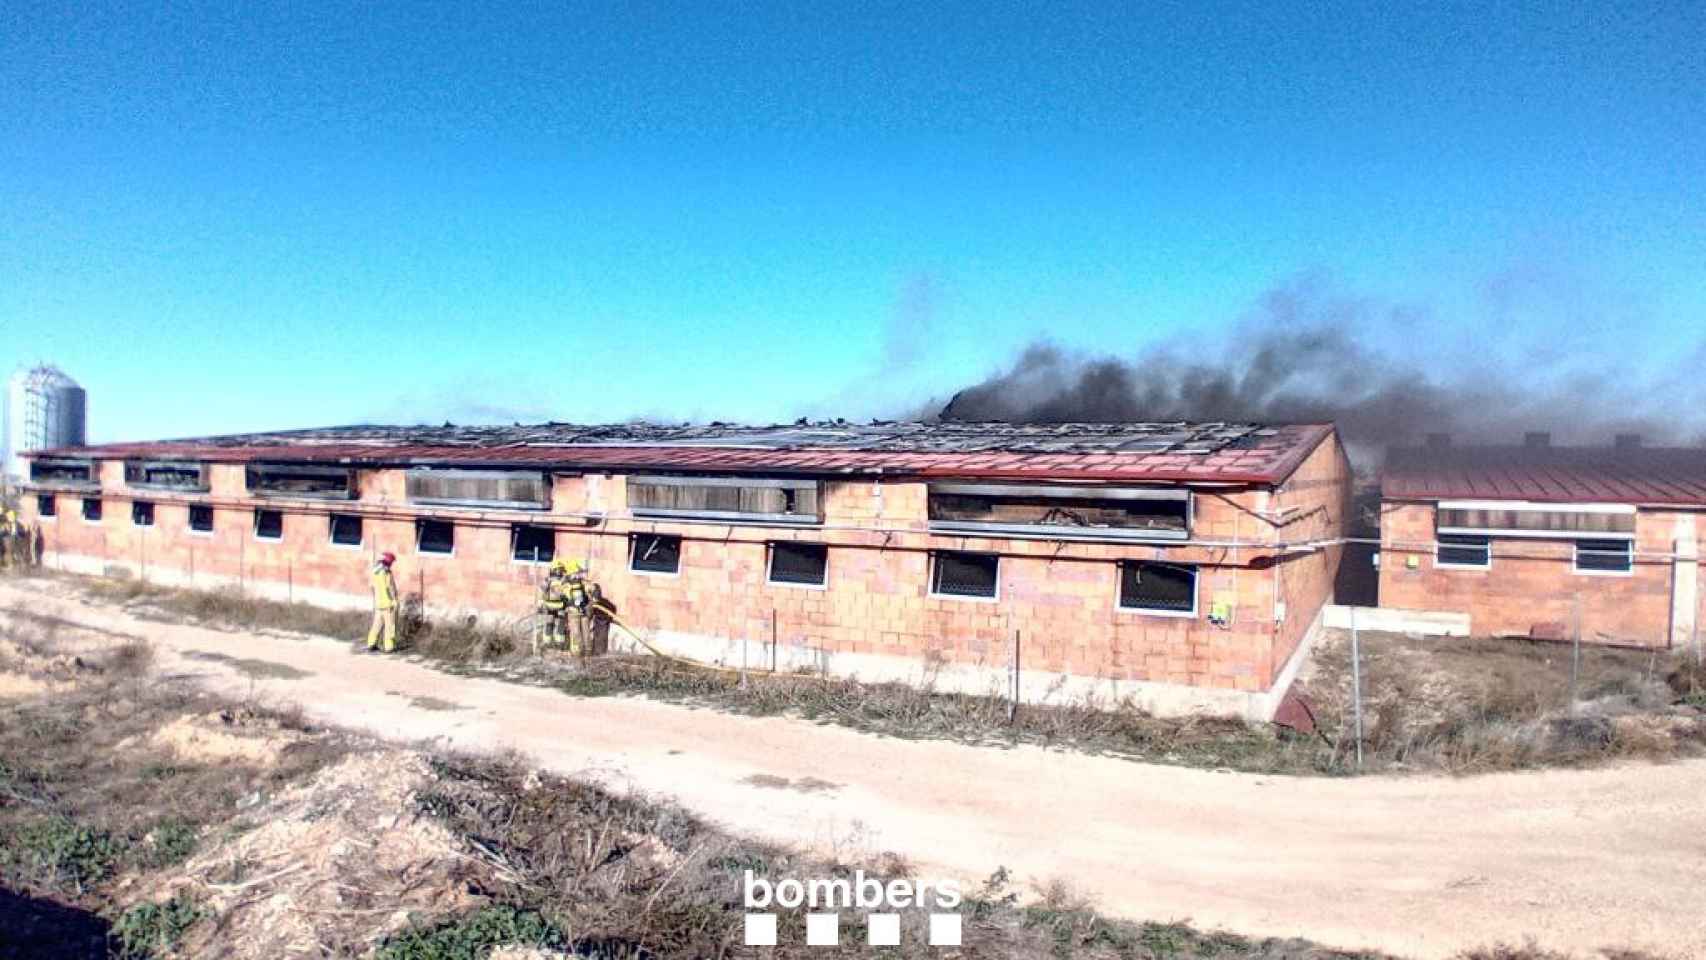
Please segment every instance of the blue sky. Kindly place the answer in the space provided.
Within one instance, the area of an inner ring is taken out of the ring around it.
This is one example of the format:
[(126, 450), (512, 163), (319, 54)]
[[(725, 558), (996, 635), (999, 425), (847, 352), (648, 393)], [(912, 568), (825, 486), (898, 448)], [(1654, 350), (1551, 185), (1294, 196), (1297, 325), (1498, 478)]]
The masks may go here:
[(695, 419), (894, 414), (993, 371), (1038, 336), (1084, 351), (1133, 355), (1160, 341), (1187, 351), (1230, 352), (1274, 288), (1324, 291), (1312, 301), (1400, 359), (1419, 358), (1445, 376), (1503, 361), (1605, 367), (1608, 343), (1631, 370), (1660, 370), (1699, 340), (1706, 300), (1706, 5), (1589, 3), (1377, 6), (1181, 4), (491, 4), (44, 4), (15, 0), (0, 7), (0, 366), (50, 358), (90, 389), (91, 438), (109, 440), (361, 421)]

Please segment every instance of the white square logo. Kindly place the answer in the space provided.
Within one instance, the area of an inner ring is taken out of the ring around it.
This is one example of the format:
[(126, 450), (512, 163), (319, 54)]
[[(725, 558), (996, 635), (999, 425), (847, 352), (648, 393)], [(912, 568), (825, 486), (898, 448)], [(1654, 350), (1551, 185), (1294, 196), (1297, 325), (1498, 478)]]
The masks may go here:
[(751, 946), (775, 946), (777, 942), (777, 915), (767, 913), (747, 913), (745, 917), (745, 944)]
[(839, 941), (839, 913), (807, 913), (806, 920), (807, 946), (836, 946)]
[(933, 946), (960, 946), (962, 933), (961, 916), (956, 913), (931, 913), (929, 920), (929, 944)]
[(900, 942), (899, 915), (894, 913), (872, 913), (867, 915), (867, 941), (869, 946), (898, 946)]

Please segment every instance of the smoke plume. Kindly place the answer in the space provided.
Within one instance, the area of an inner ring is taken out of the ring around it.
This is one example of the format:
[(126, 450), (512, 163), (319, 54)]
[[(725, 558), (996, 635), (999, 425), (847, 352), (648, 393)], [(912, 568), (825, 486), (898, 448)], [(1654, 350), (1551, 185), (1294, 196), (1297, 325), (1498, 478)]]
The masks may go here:
[[(1283, 422), (1336, 422), (1348, 446), (1372, 459), (1389, 446), (1420, 444), (1430, 432), (1450, 434), (1454, 443), (1521, 444), (1525, 432), (1546, 431), (1557, 444), (1609, 444), (1617, 433), (1637, 433), (1649, 444), (1699, 444), (1706, 441), (1701, 415), (1706, 379), (1694, 373), (1706, 358), (1706, 341), (1683, 349), (1678, 362), (1644, 378), (1635, 376), (1626, 351), (1605, 342), (1598, 353), (1558, 357), (1559, 351), (1460, 344), (1457, 352), (1427, 348), (1438, 340), (1422, 316), (1373, 308), (1362, 302), (1313, 303), (1291, 291), (1276, 291), (1226, 339), (1209, 337), (1152, 348), (1131, 359), (1075, 354), (1046, 341), (1032, 343), (1008, 368), (956, 393), (935, 415), (947, 420), (1040, 422), (1169, 420)], [(1375, 336), (1410, 330), (1408, 348), (1377, 348)]]

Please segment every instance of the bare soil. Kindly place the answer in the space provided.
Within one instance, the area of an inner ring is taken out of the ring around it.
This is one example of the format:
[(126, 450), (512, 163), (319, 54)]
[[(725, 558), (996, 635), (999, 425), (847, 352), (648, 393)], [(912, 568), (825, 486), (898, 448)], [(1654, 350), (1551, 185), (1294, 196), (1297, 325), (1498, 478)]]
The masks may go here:
[[(1344, 948), (1437, 958), (1500, 941), (1585, 953), (1613, 945), (1678, 957), (1706, 956), (1706, 921), (1697, 905), (1706, 881), (1698, 804), (1706, 792), (1706, 763), (1638, 764), (1453, 778), (1431, 776), (1336, 778), (1252, 775), (1143, 764), (1021, 745), (999, 750), (938, 741), (904, 741), (783, 717), (755, 718), (628, 697), (576, 698), (551, 690), (447, 674), (408, 660), (358, 654), (346, 643), (307, 636), (258, 635), (149, 622), (44, 581), (0, 586), (0, 606), (80, 624), (92, 644), (115, 632), (143, 635), (155, 648), (160, 669), (222, 696), (300, 702), (311, 721), (361, 729), (394, 740), (481, 750), (519, 750), (541, 769), (683, 805), (721, 829), (840, 863), (899, 860), (920, 876), (954, 878), (971, 890), (1005, 867), (1026, 902), (1069, 941), (1096, 944), (1096, 916), (1175, 922), (1265, 937), (1300, 937)], [(1056, 883), (1095, 904), (1100, 914), (1077, 912), (1070, 897), (1042, 897)], [(289, 668), (266, 675), (235, 666), (251, 659)], [(197, 650), (225, 653), (233, 662), (187, 657)]]

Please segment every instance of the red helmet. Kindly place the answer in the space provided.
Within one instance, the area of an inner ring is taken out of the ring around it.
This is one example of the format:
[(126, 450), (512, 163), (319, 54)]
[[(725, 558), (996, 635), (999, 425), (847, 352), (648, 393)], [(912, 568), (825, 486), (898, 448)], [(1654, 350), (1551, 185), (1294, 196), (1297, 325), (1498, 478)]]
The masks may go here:
[(379, 559), (380, 563), (388, 567), (392, 565), (396, 558), (394, 553), (390, 552), (385, 552), (380, 555)]

